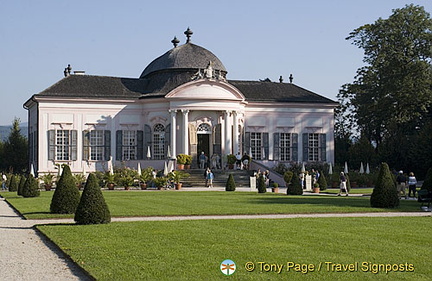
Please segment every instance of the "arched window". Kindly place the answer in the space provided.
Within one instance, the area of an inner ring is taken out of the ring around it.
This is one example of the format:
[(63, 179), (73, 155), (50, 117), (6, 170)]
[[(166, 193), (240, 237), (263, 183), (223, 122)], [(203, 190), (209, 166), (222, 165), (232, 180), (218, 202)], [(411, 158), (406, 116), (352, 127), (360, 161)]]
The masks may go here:
[(198, 127), (197, 130), (197, 134), (211, 134), (212, 130), (211, 126), (209, 124), (205, 123), (201, 123)]
[(156, 124), (153, 128), (153, 142), (152, 140), (153, 148), (153, 159), (164, 159), (165, 157), (165, 129), (164, 125), (160, 124)]

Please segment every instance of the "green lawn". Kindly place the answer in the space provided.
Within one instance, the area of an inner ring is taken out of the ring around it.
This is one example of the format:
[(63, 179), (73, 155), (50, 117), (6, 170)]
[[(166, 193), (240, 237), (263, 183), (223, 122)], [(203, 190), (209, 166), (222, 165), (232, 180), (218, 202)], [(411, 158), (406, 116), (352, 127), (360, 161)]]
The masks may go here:
[[(79, 264), (99, 280), (430, 280), (432, 273), (430, 262), (432, 251), (430, 244), (431, 217), (395, 217), (391, 218), (317, 218), (278, 219), (181, 221), (116, 223), (105, 225), (80, 226), (76, 225), (47, 225), (37, 227), (47, 235)], [(412, 264), (410, 272), (371, 273), (372, 264), (406, 264)], [(337, 272), (326, 266), (326, 262), (345, 264), (358, 263), (358, 269), (353, 272)], [(230, 259), (236, 262), (237, 270), (232, 276), (224, 276), (219, 269), (220, 263), (226, 259)], [(314, 264), (314, 271), (303, 273), (287, 269), (287, 262), (302, 264)], [(264, 271), (270, 266), (259, 263), (283, 264), (282, 273)], [(244, 265), (248, 262), (253, 262), (256, 269), (252, 272), (247, 272)], [(321, 262), (321, 271), (317, 270)], [(367, 267), (362, 267), (362, 263), (366, 263)]]
[[(190, 191), (186, 192), (176, 191), (104, 191), (103, 193), (112, 215), (116, 217), (141, 216), (201, 215), (228, 214), (270, 214), (293, 213), (335, 213), (358, 212), (419, 211), (419, 203), (412, 200), (407, 201), (402, 200), (399, 209), (388, 209), (370, 208), (369, 197), (344, 197), (311, 195), (305, 196), (292, 196), (270, 193), (262, 194), (245, 192)], [(56, 215), (48, 213), (53, 192), (42, 191), (40, 197), (32, 198), (23, 198), (11, 192), (4, 192), (0, 193), (4, 197), (27, 218), (32, 219), (40, 218), (73, 217), (73, 215)]]

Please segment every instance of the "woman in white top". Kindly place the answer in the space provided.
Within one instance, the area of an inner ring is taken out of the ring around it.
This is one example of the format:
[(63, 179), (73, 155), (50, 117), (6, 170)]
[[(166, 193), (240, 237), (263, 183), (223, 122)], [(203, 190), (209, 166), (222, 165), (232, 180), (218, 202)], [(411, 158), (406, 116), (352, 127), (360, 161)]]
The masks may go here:
[(410, 172), (409, 176), (408, 181), (409, 188), (408, 197), (411, 197), (411, 191), (413, 191), (413, 196), (415, 199), (416, 195), (416, 187), (417, 181), (415, 177), (413, 172)]

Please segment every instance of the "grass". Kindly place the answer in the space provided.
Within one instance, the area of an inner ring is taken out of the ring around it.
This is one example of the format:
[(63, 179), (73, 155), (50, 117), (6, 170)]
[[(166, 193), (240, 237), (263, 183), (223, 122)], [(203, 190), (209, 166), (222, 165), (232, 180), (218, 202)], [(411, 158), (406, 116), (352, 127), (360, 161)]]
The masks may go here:
[[(235, 280), (430, 280), (432, 269), (429, 258), (432, 254), (430, 242), (431, 217), (394, 217), (387, 218), (313, 218), (250, 220), (218, 220), (112, 223), (107, 225), (80, 226), (76, 225), (46, 225), (37, 227), (47, 235), (79, 264), (89, 272), (98, 280), (224, 280), (229, 278)], [(376, 273), (364, 272), (360, 269), (371, 269), (370, 264), (413, 264), (414, 272), (382, 272)], [(325, 262), (346, 264), (359, 263), (359, 269), (354, 272), (338, 272), (326, 269)], [(220, 263), (226, 259), (231, 259), (236, 262), (237, 270), (231, 277), (224, 276), (219, 269)], [(312, 264), (316, 267), (313, 272), (304, 273), (286, 270), (287, 261), (302, 264)], [(265, 271), (268, 267), (260, 268), (259, 262), (284, 265), (282, 273)], [(252, 272), (247, 272), (245, 268), (246, 262), (253, 262), (257, 268)], [(319, 273), (317, 267), (322, 262), (322, 267)], [(362, 262), (366, 263), (367, 267), (361, 267)]]
[[(103, 191), (104, 196), (113, 217), (148, 216), (199, 215), (205, 215), (256, 214), (307, 213), (332, 213), (405, 211), (403, 212), (419, 211), (419, 204), (413, 200), (401, 200), (400, 207), (396, 209), (388, 209), (370, 208), (369, 197), (344, 197), (311, 195), (305, 196), (291, 196), (271, 193), (261, 194), (249, 192), (238, 192), (196, 191), (181, 192), (175, 191)], [(11, 192), (4, 192), (0, 194), (28, 219), (73, 217), (73, 215), (66, 215), (50, 214), (49, 208), (53, 192), (42, 191), (40, 197), (32, 198), (23, 198)]]

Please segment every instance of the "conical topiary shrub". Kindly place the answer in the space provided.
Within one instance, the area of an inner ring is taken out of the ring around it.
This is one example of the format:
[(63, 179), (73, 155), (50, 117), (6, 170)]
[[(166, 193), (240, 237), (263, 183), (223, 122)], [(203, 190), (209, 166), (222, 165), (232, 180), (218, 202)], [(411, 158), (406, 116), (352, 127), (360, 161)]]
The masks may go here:
[(23, 187), (22, 192), (22, 196), (27, 198), (30, 197), (36, 197), (40, 196), (40, 192), (38, 188), (38, 181), (31, 175), (29, 175)]
[(303, 190), (301, 185), (299, 177), (296, 172), (295, 174), (294, 172), (292, 179), (291, 184), (287, 186), (287, 195), (301, 195), (303, 194)]
[(318, 183), (320, 190), (326, 190), (327, 188), (327, 182), (326, 178), (322, 172), (321, 172), (319, 177), (318, 179)]
[(77, 224), (103, 224), (111, 222), (111, 217), (110, 212), (104, 198), (100, 187), (99, 187), (97, 179), (94, 174), (90, 173), (88, 177), (85, 186), (79, 203), (76, 211), (74, 219)]
[(11, 177), (11, 179), (9, 187), (9, 191), (12, 192), (17, 192), (18, 188), (18, 184), (19, 176), (14, 174)]
[(265, 180), (263, 175), (261, 175), (263, 174), (259, 175), (258, 179), (257, 184), (258, 193), (266, 193), (267, 189), (266, 191), (266, 185)]
[(426, 175), (425, 179), (422, 185), (421, 189), (427, 189), (428, 191), (432, 191), (432, 168), (429, 168)]
[(399, 198), (397, 192), (396, 184), (392, 176), (387, 163), (382, 163), (379, 172), (376, 184), (370, 199), (371, 206), (379, 208), (394, 208), (399, 206)]
[(21, 196), (22, 195), (22, 191), (24, 187), (25, 181), (26, 183), (27, 177), (24, 175), (22, 175), (20, 181), (17, 192), (18, 193), (16, 194)]
[(233, 175), (234, 174), (229, 174), (229, 176), (226, 183), (226, 189), (224, 190), (229, 191), (235, 191), (236, 187), (235, 181)]
[(54, 193), (51, 202), (50, 209), (51, 213), (64, 214), (71, 214), (75, 212), (80, 200), (80, 194), (77, 188), (69, 166), (64, 164), (62, 174), (58, 182)]

